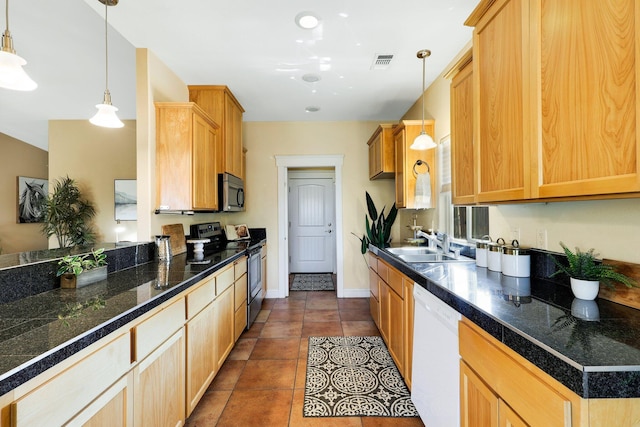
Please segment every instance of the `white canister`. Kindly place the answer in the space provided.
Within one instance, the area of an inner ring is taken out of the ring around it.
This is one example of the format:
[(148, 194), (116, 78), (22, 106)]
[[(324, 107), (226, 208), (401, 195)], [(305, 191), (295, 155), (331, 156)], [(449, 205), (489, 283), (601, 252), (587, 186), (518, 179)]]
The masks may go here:
[(501, 272), (502, 270), (501, 262), (502, 252), (505, 243), (503, 239), (499, 238), (495, 243), (488, 243), (488, 254), (487, 265), (489, 270), (497, 272)]
[(488, 246), (491, 241), (490, 237), (489, 240), (478, 240), (476, 243), (476, 253), (475, 251), (476, 259), (476, 266), (481, 267), (487, 267), (488, 257)]
[(515, 277), (530, 277), (530, 257), (529, 250), (518, 246), (515, 240), (513, 245), (504, 246), (502, 254), (502, 273), (505, 275)]

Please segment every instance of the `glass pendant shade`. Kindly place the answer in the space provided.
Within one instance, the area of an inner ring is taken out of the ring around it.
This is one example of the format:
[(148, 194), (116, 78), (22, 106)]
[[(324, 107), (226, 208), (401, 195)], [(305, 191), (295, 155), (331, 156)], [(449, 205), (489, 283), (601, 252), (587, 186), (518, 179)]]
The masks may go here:
[(437, 146), (431, 136), (430, 136), (423, 130), (414, 140), (409, 149), (416, 150), (426, 150), (434, 148)]
[(0, 51), (0, 87), (8, 89), (24, 91), (31, 91), (37, 89), (37, 83), (30, 78), (21, 66), (26, 65), (26, 61), (18, 55), (4, 51)]
[(96, 107), (98, 110), (97, 112), (90, 120), (91, 123), (98, 126), (110, 128), (122, 128), (125, 124), (117, 117), (116, 112), (118, 108), (112, 105), (110, 101), (110, 97), (108, 93), (109, 92), (105, 92), (105, 98), (102, 104), (97, 104)]

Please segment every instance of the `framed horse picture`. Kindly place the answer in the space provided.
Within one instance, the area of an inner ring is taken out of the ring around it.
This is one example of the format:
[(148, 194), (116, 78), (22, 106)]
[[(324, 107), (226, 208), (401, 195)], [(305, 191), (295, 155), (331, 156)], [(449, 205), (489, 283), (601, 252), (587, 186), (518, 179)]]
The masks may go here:
[(25, 177), (17, 176), (18, 198), (18, 223), (38, 223), (43, 222), (44, 212), (44, 204), (48, 196), (48, 180), (44, 179)]

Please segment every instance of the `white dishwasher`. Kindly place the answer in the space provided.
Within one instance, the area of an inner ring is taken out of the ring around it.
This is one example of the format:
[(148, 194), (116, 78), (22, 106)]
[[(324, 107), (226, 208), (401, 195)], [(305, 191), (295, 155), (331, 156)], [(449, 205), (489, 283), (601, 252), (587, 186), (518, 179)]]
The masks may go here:
[(451, 427), (460, 425), (459, 367), (458, 322), (462, 317), (459, 313), (418, 284), (414, 282), (414, 295), (415, 301), (412, 382), (411, 398), (422, 420), (426, 427)]

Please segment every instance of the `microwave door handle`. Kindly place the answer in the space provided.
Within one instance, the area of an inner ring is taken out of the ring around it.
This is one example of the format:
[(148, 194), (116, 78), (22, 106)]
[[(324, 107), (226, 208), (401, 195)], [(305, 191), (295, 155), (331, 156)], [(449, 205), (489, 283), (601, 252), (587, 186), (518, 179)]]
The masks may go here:
[(238, 189), (237, 194), (237, 204), (240, 208), (241, 207), (244, 205), (244, 190), (242, 189)]

